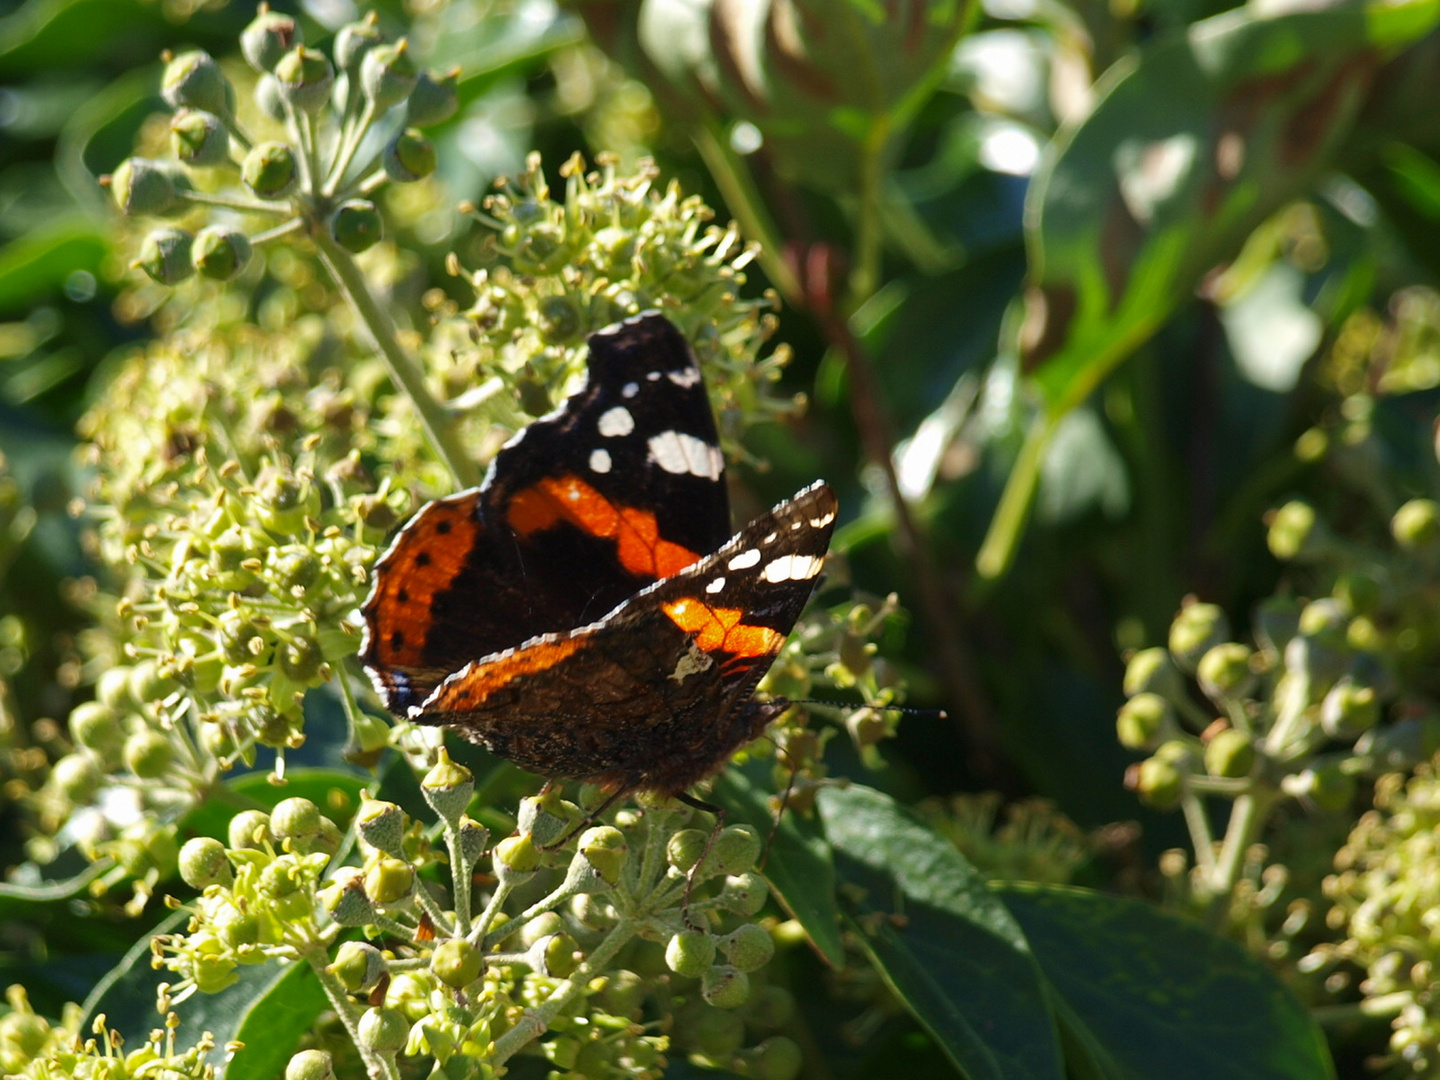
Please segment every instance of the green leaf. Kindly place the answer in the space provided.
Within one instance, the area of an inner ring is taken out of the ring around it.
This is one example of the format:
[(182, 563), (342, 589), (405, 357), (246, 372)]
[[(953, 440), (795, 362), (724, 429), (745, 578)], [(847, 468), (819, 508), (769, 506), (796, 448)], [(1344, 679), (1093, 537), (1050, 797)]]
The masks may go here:
[(0, 250), (0, 312), (20, 311), (48, 294), (57, 292), (72, 274), (82, 271), (97, 274), (109, 248), (106, 238), (93, 224), (78, 220), (68, 220), (27, 234)]
[(784, 812), (777, 827), (769, 807), (769, 793), (762, 780), (769, 763), (751, 760), (744, 767), (728, 769), (717, 778), (711, 797), (726, 809), (729, 819), (751, 825), (764, 838), (774, 830), (774, 838), (761, 872), (778, 900), (805, 930), (812, 945), (828, 964), (837, 968), (844, 966), (844, 949), (840, 934), (840, 913), (835, 894), (836, 874), (829, 848), (816, 817), (807, 818), (794, 811)]
[(292, 963), (282, 968), (266, 964), (263, 970), (273, 976), (266, 985), (262, 980), (238, 1020), (234, 1037), (246, 1045), (225, 1069), (226, 1080), (270, 1080), (283, 1074), (285, 1065), (296, 1050), (301, 1038), (310, 1031), (319, 1014), (330, 1005), (318, 979), (308, 964)]
[(1169, 1080), (1312, 1080), (1336, 1075), (1321, 1032), (1304, 1009), (1272, 972), (1237, 946), (1193, 924), (1143, 903), (1073, 888), (1009, 884), (995, 890), (1019, 922), (1056, 997), (1057, 1013), (1074, 1048), (1085, 1052), (1095, 1073), (1110, 1080), (1151, 1080), (1160, 1061)]
[(892, 990), (969, 1080), (1059, 1080), (1064, 1074), (1056, 1029), (1049, 1011), (1046, 988), (1018, 923), (991, 893), (978, 873), (950, 844), (879, 791), (858, 786), (822, 789), (818, 799), (826, 832), (834, 848), (842, 901), (850, 924)]
[(361, 792), (372, 782), (367, 775), (328, 768), (290, 768), (286, 773), (286, 783), (278, 786), (269, 782), (269, 772), (257, 771), (230, 778), (224, 782), (232, 795), (231, 799), (211, 798), (197, 805), (180, 823), (184, 835), (202, 835), (224, 838), (230, 820), (239, 810), (249, 808), (269, 811), (282, 800), (293, 797), (308, 798), (344, 832), (359, 804)]

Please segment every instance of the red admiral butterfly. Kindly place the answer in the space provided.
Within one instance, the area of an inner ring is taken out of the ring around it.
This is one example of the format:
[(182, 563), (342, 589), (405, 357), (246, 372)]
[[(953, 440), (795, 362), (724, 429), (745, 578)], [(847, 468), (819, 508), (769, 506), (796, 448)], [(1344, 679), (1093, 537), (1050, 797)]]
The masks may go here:
[(428, 504), (406, 526), (377, 565), (374, 587), (363, 608), (366, 632), (360, 655), (388, 709), (424, 724), (444, 724), (537, 775), (595, 781), (614, 795), (642, 789), (675, 796), (716, 771), (789, 705), (783, 701), (758, 701), (752, 696), (811, 594), (828, 548), (838, 503), (829, 486), (819, 481), (730, 535), (728, 497), (715, 423), (699, 367), (683, 336), (664, 317), (652, 311), (591, 335), (586, 384), (557, 410), (529, 424), (497, 453), (481, 486)]

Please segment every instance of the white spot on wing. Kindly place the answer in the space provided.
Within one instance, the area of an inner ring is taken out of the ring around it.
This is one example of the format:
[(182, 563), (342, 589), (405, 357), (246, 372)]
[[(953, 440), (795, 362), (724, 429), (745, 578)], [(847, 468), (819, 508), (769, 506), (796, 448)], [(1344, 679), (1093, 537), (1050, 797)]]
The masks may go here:
[(772, 532), (762, 539), (761, 543), (767, 545), (773, 543), (778, 537), (778, 533)]
[(648, 445), (651, 459), (665, 471), (674, 474), (689, 474), (712, 480), (718, 480), (723, 472), (723, 456), (718, 448), (695, 436), (670, 430), (649, 438)]
[(835, 513), (832, 511), (826, 513), (819, 517), (810, 519), (809, 524), (815, 528), (822, 528), (832, 523), (835, 519)]
[(589, 468), (596, 473), (608, 473), (612, 466), (612, 458), (608, 451), (602, 448), (592, 451), (589, 460)]
[(760, 560), (761, 555), (758, 549), (752, 548), (730, 559), (726, 566), (728, 570), (742, 570), (756, 565)]
[(621, 393), (623, 398), (630, 399), (635, 397), (639, 390), (638, 383), (632, 382), (625, 384), (622, 388)]
[(717, 594), (725, 587), (726, 579), (722, 576), (710, 582), (706, 587), (705, 591), (712, 595)]
[(615, 406), (608, 410), (600, 416), (597, 424), (600, 435), (607, 437), (622, 437), (630, 434), (634, 429), (634, 419), (630, 412), (622, 406)]
[(687, 643), (688, 647), (687, 651), (679, 660), (668, 678), (678, 682), (682, 682), (691, 675), (702, 673), (712, 666), (714, 662), (712, 658), (695, 644), (693, 640)]
[(646, 377), (648, 381), (658, 381), (661, 377), (662, 372), (656, 371), (648, 372)]
[(823, 563), (821, 558), (800, 554), (780, 556), (766, 565), (762, 572), (763, 579), (771, 583), (781, 583), (787, 581), (801, 581), (811, 579), (818, 574)]
[(701, 381), (701, 373), (697, 367), (688, 367), (678, 372), (668, 372), (667, 376), (671, 382), (682, 388), (691, 388)]

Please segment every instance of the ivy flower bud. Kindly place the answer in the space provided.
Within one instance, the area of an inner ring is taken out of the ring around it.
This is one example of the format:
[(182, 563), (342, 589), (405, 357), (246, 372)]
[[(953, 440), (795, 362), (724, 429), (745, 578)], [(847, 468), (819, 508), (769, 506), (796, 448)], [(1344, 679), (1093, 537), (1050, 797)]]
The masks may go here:
[(278, 123), (283, 123), (285, 119), (284, 103), (281, 97), (278, 82), (272, 74), (267, 73), (260, 76), (256, 81), (253, 93), (253, 100), (260, 113)]
[(362, 926), (373, 921), (376, 911), (366, 888), (366, 874), (357, 867), (343, 867), (317, 894), (321, 904), (335, 922), (342, 926)]
[(769, 932), (757, 924), (745, 922), (723, 940), (725, 955), (736, 968), (746, 973), (755, 971), (767, 964), (775, 952), (774, 942)]
[(55, 762), (50, 775), (50, 783), (73, 803), (78, 804), (88, 802), (104, 783), (104, 776), (92, 755), (82, 752), (66, 755)]
[(219, 281), (229, 281), (239, 275), (248, 264), (252, 254), (252, 247), (247, 237), (236, 229), (220, 225), (212, 225), (201, 229), (196, 235), (191, 252), (192, 261), (196, 270), (204, 276)]
[(346, 250), (356, 254), (363, 252), (383, 238), (384, 232), (383, 219), (373, 202), (363, 199), (352, 199), (341, 203), (335, 210), (329, 221), (329, 232), (334, 241)]
[(178, 861), (178, 869), (183, 880), (193, 888), (203, 891), (210, 884), (219, 884), (229, 887), (233, 882), (233, 872), (228, 860), (225, 847), (219, 840), (209, 837), (196, 837), (187, 841), (180, 851)]
[(123, 731), (115, 712), (99, 701), (89, 701), (76, 706), (70, 715), (69, 720), (71, 735), (76, 744), (95, 753), (105, 759), (118, 754), (123, 743)]
[(414, 883), (414, 869), (409, 864), (397, 859), (383, 856), (372, 861), (364, 874), (365, 893), (374, 903), (382, 905), (396, 903), (409, 895)]
[(444, 821), (452, 825), (457, 823), (467, 808), (474, 792), (473, 776), (469, 770), (453, 761), (443, 747), (439, 749), (436, 764), (429, 769), (421, 781), (421, 790), (427, 802)]
[(601, 825), (587, 829), (581, 836), (578, 843), (578, 854), (593, 867), (602, 880), (612, 886), (617, 883), (628, 853), (628, 845), (623, 833), (612, 826)]
[(1126, 702), (1118, 712), (1116, 723), (1117, 738), (1121, 745), (1132, 750), (1151, 749), (1161, 736), (1169, 722), (1171, 707), (1165, 699), (1154, 693), (1139, 693)]
[(1207, 772), (1212, 776), (1226, 778), (1239, 778), (1249, 775), (1256, 761), (1256, 753), (1252, 736), (1235, 729), (1226, 729), (1217, 733), (1205, 747), (1204, 760)]
[(1440, 539), (1440, 505), (1429, 499), (1414, 499), (1403, 505), (1394, 515), (1390, 524), (1392, 535), (1403, 550), (1410, 551), (1433, 547)]
[(698, 978), (708, 971), (714, 963), (717, 949), (714, 936), (702, 930), (684, 929), (670, 938), (665, 951), (665, 961), (670, 970), (685, 977)]
[(311, 800), (300, 797), (284, 799), (273, 808), (270, 818), (270, 829), (276, 840), (306, 841), (318, 835), (321, 825), (321, 815), (318, 807)]
[(727, 826), (715, 840), (711, 857), (716, 873), (730, 875), (753, 870), (761, 852), (761, 840), (756, 830), (748, 825)]
[(1214, 604), (1192, 602), (1184, 606), (1171, 625), (1168, 644), (1170, 651), (1183, 670), (1193, 671), (1200, 658), (1211, 648), (1229, 638), (1229, 626), (1224, 611)]
[(431, 970), (442, 983), (458, 990), (468, 986), (481, 976), (485, 969), (484, 953), (465, 938), (453, 938), (440, 943), (431, 955)]
[(393, 1054), (405, 1047), (410, 1025), (403, 1014), (395, 1009), (387, 1007), (371, 1007), (361, 1017), (358, 1024), (359, 1043), (365, 1048), (376, 1053)]
[(1382, 585), (1372, 574), (1362, 571), (1348, 571), (1338, 576), (1332, 589), (1332, 596), (1352, 615), (1366, 614), (1372, 612), (1380, 602), (1382, 595)]
[(220, 165), (229, 161), (229, 133), (221, 119), (212, 113), (190, 109), (183, 109), (174, 114), (170, 122), (171, 145), (178, 159), (191, 166), (204, 167)]
[(756, 915), (763, 907), (768, 897), (768, 885), (760, 875), (752, 871), (727, 877), (719, 897), (720, 906), (726, 910), (746, 918)]
[(719, 1009), (737, 1009), (749, 999), (750, 985), (748, 975), (732, 965), (715, 965), (706, 970), (701, 979), (701, 994), (705, 1001)]
[(240, 35), (241, 50), (249, 64), (258, 71), (267, 72), (272, 71), (280, 60), (303, 41), (303, 35), (300, 27), (292, 17), (266, 9), (262, 9)]
[(474, 819), (466, 815), (462, 815), (457, 825), (460, 853), (466, 864), (472, 866), (484, 853), (487, 849), (489, 838), (489, 830)]
[(408, 53), (408, 41), (402, 37), (397, 43), (377, 45), (365, 52), (360, 68), (360, 79), (363, 92), (377, 114), (406, 99), (415, 87), (418, 79), (417, 69)]
[(541, 970), (548, 976), (559, 978), (565, 978), (572, 974), (583, 960), (583, 955), (579, 954), (577, 942), (567, 933), (557, 933), (543, 939), (543, 944), (538, 945)]
[(1340, 679), (1325, 697), (1321, 705), (1320, 720), (1322, 728), (1331, 738), (1344, 739), (1353, 739), (1373, 727), (1380, 720), (1380, 704), (1374, 687), (1357, 683), (1347, 676)]
[(271, 141), (256, 144), (247, 155), (242, 165), (241, 176), (243, 183), (256, 195), (265, 199), (279, 199), (289, 194), (294, 188), (298, 179), (298, 168), (293, 149), (285, 143)]
[(383, 43), (384, 37), (378, 27), (378, 19), (374, 12), (370, 12), (363, 19), (342, 26), (336, 33), (332, 50), (336, 66), (342, 71), (353, 74), (362, 62), (365, 55), (374, 47)]
[(270, 822), (269, 815), (260, 810), (245, 810), (237, 814), (231, 819), (227, 831), (227, 846), (233, 850), (259, 849), (262, 844), (270, 839)]
[(367, 844), (381, 852), (399, 858), (404, 858), (403, 843), (405, 815), (399, 806), (391, 802), (365, 797), (356, 815), (356, 824), (361, 837)]
[(1159, 647), (1153, 647), (1136, 652), (1127, 663), (1123, 684), (1124, 693), (1130, 697), (1147, 692), (1174, 699), (1184, 693), (1183, 678), (1167, 649)]
[(409, 125), (421, 128), (436, 126), (451, 118), (458, 109), (458, 96), (457, 92), (459, 69), (457, 68), (441, 75), (426, 71), (420, 74), (407, 102), (406, 120)]
[(275, 65), (273, 73), (277, 81), (282, 99), (299, 112), (315, 115), (328, 103), (335, 81), (334, 70), (328, 58), (322, 53), (300, 45), (289, 52)]
[(1256, 677), (1250, 666), (1251, 650), (1241, 643), (1227, 642), (1212, 647), (1201, 658), (1196, 669), (1197, 680), (1203, 692), (1214, 701), (1221, 701), (1244, 698), (1254, 686)]
[(765, 1040), (757, 1047), (752, 1067), (756, 1080), (792, 1080), (799, 1075), (804, 1061), (801, 1051), (796, 1041), (784, 1036), (774, 1036)]
[(142, 779), (157, 779), (165, 775), (174, 758), (174, 748), (169, 738), (161, 732), (147, 728), (132, 734), (126, 741), (124, 749), (124, 760), (126, 765), (135, 776)]
[(368, 942), (360, 941), (347, 941), (340, 946), (332, 963), (327, 966), (326, 970), (337, 977), (348, 992), (358, 994), (368, 993), (377, 986), (386, 969), (386, 962), (380, 950)]
[(1321, 548), (1323, 525), (1318, 524), (1316, 510), (1309, 504), (1299, 500), (1294, 500), (1277, 509), (1269, 518), (1267, 535), (1267, 545), (1276, 558), (1285, 561), (1315, 555)]
[(0, 1053), (11, 1049), (19, 1060), (33, 1061), (39, 1057), (50, 1042), (51, 1030), (49, 1023), (42, 1017), (28, 1011), (14, 1011), (6, 1014), (0, 1021)]
[(1316, 768), (1308, 768), (1284, 778), (1281, 783), (1282, 790), (1294, 797), (1310, 801), (1322, 810), (1337, 811), (1347, 809), (1354, 798), (1356, 786), (1354, 777), (1342, 771), (1337, 764), (1327, 764)]
[(285, 1069), (284, 1080), (332, 1080), (335, 1076), (331, 1054), (325, 1051), (315, 1049), (301, 1050), (292, 1056)]
[(202, 50), (194, 50), (177, 55), (169, 60), (162, 76), (161, 93), (165, 101), (174, 108), (187, 107), (225, 116), (232, 110), (233, 90), (219, 65), (212, 56)]
[(706, 834), (698, 829), (683, 829), (675, 833), (668, 839), (666, 852), (667, 859), (671, 866), (682, 873), (688, 873), (699, 861), (704, 851), (707, 841)]
[(527, 833), (505, 838), (496, 845), (493, 855), (494, 870), (501, 881), (517, 882), (526, 878), (539, 867), (542, 857), (542, 852)]
[(125, 215), (165, 216), (184, 205), (180, 193), (184, 188), (176, 171), (165, 167), (162, 163), (142, 158), (129, 158), (122, 162), (110, 176), (110, 192), (117, 206)]
[(436, 152), (433, 144), (419, 129), (411, 127), (401, 130), (387, 143), (382, 156), (383, 169), (391, 179), (401, 183), (417, 181), (432, 174), (436, 167)]
[(1183, 778), (1181, 772), (1174, 764), (1159, 757), (1151, 757), (1128, 770), (1126, 776), (1127, 786), (1132, 787), (1144, 802), (1157, 809), (1169, 809), (1177, 805), (1183, 792)]

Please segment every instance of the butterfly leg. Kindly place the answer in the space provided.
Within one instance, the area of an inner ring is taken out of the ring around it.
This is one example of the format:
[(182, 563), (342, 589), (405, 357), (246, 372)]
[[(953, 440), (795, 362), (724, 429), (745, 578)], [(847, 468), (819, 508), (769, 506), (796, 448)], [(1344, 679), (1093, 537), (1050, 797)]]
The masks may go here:
[(632, 786), (627, 784), (609, 795), (604, 800), (599, 806), (588, 812), (582, 820), (555, 841), (543, 846), (541, 850), (548, 851), (557, 849), (563, 846), (578, 833), (592, 825), (608, 810), (622, 798), (633, 790)]
[(702, 868), (725, 824), (726, 814), (724, 808), (697, 798), (687, 793), (683, 792), (675, 796), (679, 801), (693, 808), (712, 814), (715, 818), (715, 823), (707, 839), (700, 856), (687, 875), (687, 880), (681, 908), (682, 919), (686, 926), (693, 930), (701, 930), (706, 929), (691, 921), (689, 910), (691, 895), (698, 874)]

